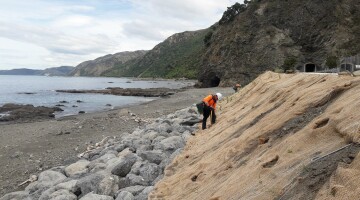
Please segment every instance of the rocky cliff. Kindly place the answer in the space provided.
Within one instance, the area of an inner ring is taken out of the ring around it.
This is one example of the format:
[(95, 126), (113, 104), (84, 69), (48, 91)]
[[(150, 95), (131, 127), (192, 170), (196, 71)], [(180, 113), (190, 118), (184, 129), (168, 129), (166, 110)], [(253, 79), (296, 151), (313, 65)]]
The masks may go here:
[(194, 137), (189, 139), (183, 152), (174, 159), (172, 163), (165, 168), (165, 176), (156, 186), (154, 192), (150, 194), (149, 199), (207, 199), (215, 200), (232, 199), (246, 200), (257, 199), (261, 200), (266, 199), (357, 199), (360, 194), (358, 189), (360, 173), (360, 157), (358, 153), (360, 149), (360, 131), (359, 127), (360, 113), (356, 111), (360, 104), (358, 96), (360, 89), (360, 77), (344, 77), (333, 75), (304, 74), (278, 74), (270, 72), (266, 72), (237, 93), (222, 100), (218, 109), (218, 121), (208, 129), (196, 132)]
[(200, 71), (199, 80), (202, 86), (231, 85), (235, 83), (247, 84), (266, 70), (273, 70), (280, 67), (290, 59), (295, 59), (294, 67), (300, 67), (308, 63), (318, 66), (325, 66), (327, 59), (333, 57), (338, 58), (358, 54), (360, 50), (359, 34), (360, 28), (360, 3), (356, 0), (303, 1), (299, 0), (288, 1), (272, 0), (254, 0), (246, 5), (230, 7), (218, 24), (212, 27), (212, 34), (208, 41), (208, 46), (202, 63), (202, 67)]
[(125, 63), (126, 62), (132, 59), (134, 59), (142, 56), (147, 52), (143, 50), (138, 50), (140, 51), (128, 52), (122, 52), (114, 54), (110, 54), (102, 57), (96, 58), (98, 59), (83, 62), (76, 66), (76, 68), (69, 74), (72, 76), (99, 76), (103, 74), (106, 71), (112, 68), (117, 64)]

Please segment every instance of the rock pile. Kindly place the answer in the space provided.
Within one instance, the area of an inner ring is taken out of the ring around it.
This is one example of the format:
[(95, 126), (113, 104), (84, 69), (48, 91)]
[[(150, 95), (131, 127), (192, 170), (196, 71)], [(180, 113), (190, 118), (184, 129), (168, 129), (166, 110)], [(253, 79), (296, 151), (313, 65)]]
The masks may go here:
[(147, 124), (143, 127), (137, 129), (131, 133), (124, 133), (119, 137), (108, 138), (102, 145), (95, 149), (83, 153), (80, 160), (68, 166), (64, 166), (56, 167), (46, 171), (41, 172), (38, 177), (37, 181), (31, 183), (22, 191), (10, 193), (0, 198), (0, 200), (23, 199), (56, 200), (54, 199), (83, 200), (138, 200), (147, 199), (148, 194), (153, 190), (154, 184), (162, 178), (165, 167), (171, 162), (173, 158), (179, 154), (185, 145), (187, 139), (197, 128), (197, 124), (190, 126), (186, 121), (199, 121), (200, 117), (194, 106), (157, 119), (153, 122)]

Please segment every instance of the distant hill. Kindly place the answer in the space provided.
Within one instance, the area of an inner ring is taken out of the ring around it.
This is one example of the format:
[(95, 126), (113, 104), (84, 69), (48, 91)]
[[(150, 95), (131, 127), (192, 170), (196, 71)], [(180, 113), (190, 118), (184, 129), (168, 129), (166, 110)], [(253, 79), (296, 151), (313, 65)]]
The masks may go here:
[(44, 70), (43, 70), (41, 74), (43, 75), (60, 76), (68, 76), (70, 72), (71, 72), (76, 68), (69, 66), (62, 66), (60, 67), (48, 68)]
[(140, 57), (141, 57), (148, 51), (142, 50), (138, 50), (140, 51), (129, 52), (129, 51), (112, 54), (97, 58), (98, 59), (83, 62), (76, 66), (75, 69), (68, 75), (75, 76), (100, 76), (106, 71), (110, 69), (111, 69), (117, 65), (121, 64), (133, 59)]
[(107, 71), (102, 75), (111, 76), (124, 76), (147, 77), (153, 77), (174, 78), (178, 77), (197, 78), (198, 72), (205, 49), (204, 38), (209, 31), (207, 28), (203, 30), (195, 31), (190, 31), (174, 34), (148, 52), (142, 57), (137, 58), (124, 63), (119, 63), (113, 68)]
[(60, 76), (67, 76), (74, 68), (75, 67), (65, 66), (60, 66), (62, 67), (58, 67), (48, 68), (44, 70), (39, 70), (23, 68), (18, 69), (6, 70), (0, 70), (0, 75), (41, 75)]
[(20, 69), (4, 70), (0, 70), (0, 75), (41, 75), (41, 74), (43, 70), (36, 70), (32, 69), (20, 68)]

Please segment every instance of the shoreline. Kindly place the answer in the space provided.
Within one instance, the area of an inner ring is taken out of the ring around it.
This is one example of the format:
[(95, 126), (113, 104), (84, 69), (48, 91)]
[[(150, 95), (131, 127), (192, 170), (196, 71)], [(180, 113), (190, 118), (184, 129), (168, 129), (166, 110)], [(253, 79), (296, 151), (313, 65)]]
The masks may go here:
[(79, 115), (66, 116), (55, 119), (35, 122), (1, 125), (0, 144), (1, 151), (0, 158), (0, 197), (7, 193), (24, 189), (24, 187), (18, 187), (17, 185), (27, 179), (32, 174), (37, 174), (40, 172), (53, 167), (69, 164), (78, 160), (77, 155), (85, 151), (87, 146), (97, 142), (108, 136), (119, 136), (127, 132), (131, 132), (137, 128), (145, 125), (155, 119), (162, 116), (173, 113), (178, 110), (188, 107), (197, 102), (210, 93), (221, 92), (226, 96), (233, 93), (232, 88), (194, 88), (187, 89), (165, 98), (159, 98), (153, 101), (147, 102), (137, 105), (131, 105), (114, 109), (109, 111), (100, 111), (93, 113), (87, 113)]

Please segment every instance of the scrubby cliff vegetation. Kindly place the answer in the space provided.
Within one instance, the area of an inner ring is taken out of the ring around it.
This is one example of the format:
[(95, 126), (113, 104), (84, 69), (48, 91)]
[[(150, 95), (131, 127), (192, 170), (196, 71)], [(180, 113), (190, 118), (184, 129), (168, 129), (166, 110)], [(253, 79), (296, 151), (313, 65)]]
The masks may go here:
[(208, 43), (199, 78), (203, 86), (211, 86), (220, 80), (220, 85), (230, 85), (236, 82), (248, 83), (266, 70), (273, 70), (284, 65), (288, 60), (295, 60), (295, 66), (311, 63), (324, 67), (328, 58), (349, 56), (359, 54), (360, 50), (359, 32), (360, 22), (360, 3), (356, 0), (303, 1), (299, 0), (288, 1), (274, 0), (254, 0), (246, 1), (246, 5), (236, 4), (228, 9), (224, 14), (218, 25), (213, 26), (211, 37), (207, 39)]
[(360, 112), (355, 112), (360, 105), (358, 95), (360, 91), (360, 78), (334, 76), (336, 75), (282, 74), (266, 72), (237, 93), (222, 100), (218, 112), (217, 123), (205, 130), (196, 132), (195, 136), (188, 141), (184, 150), (165, 170), (165, 176), (156, 186), (154, 191), (148, 198), (153, 199), (209, 199), (213, 200), (232, 199), (288, 199), (357, 199), (360, 194), (358, 189), (360, 174), (360, 157), (358, 153), (360, 149)]
[(156, 46), (142, 57), (138, 59), (135, 59), (125, 63), (119, 63), (113, 68), (107, 71), (104, 75), (111, 76), (124, 76), (147, 77), (155, 77), (172, 78), (183, 77), (196, 79), (198, 74), (199, 68), (201, 65), (201, 59), (204, 52), (204, 43), (203, 41), (205, 36), (208, 32), (207, 28), (206, 30), (202, 30), (190, 32), (190, 31), (175, 34)]

